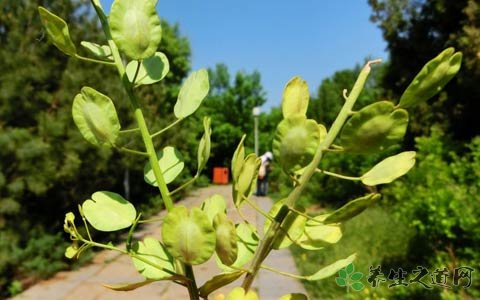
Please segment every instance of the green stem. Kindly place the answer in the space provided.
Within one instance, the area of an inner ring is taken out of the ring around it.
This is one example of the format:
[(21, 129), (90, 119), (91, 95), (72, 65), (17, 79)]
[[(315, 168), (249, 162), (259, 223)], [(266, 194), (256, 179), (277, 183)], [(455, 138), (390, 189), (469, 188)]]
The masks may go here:
[(199, 300), (199, 293), (194, 274), (192, 266), (188, 264), (185, 264), (185, 274), (190, 280), (188, 287), (189, 290), (190, 300)]
[(148, 153), (141, 151), (139, 151), (131, 149), (124, 147), (115, 147), (117, 150), (132, 154), (143, 156), (146, 157), (144, 156), (148, 157), (149, 156)]
[(321, 173), (334, 177), (342, 179), (354, 181), (358, 181), (361, 180), (361, 177), (357, 177), (347, 176), (336, 173), (323, 170), (319, 169), (316, 169), (317, 174), (318, 173)]
[(115, 63), (110, 61), (106, 61), (94, 59), (86, 57), (77, 54), (76, 53), (75, 58), (85, 61), (95, 63), (103, 64), (111, 66), (115, 66)]
[(188, 181), (186, 182), (176, 189), (174, 191), (170, 192), (170, 196), (171, 196), (177, 193), (183, 189), (190, 185), (198, 178), (198, 174), (195, 175), (195, 176)]
[(178, 119), (166, 127), (157, 132), (152, 134), (151, 137), (152, 138), (153, 138), (163, 133), (169, 129), (173, 127), (183, 120), (183, 118), (179, 118), (181, 119)]
[[(326, 137), (318, 147), (312, 161), (305, 169), (298, 181), (299, 184), (292, 190), (287, 199), (286, 204), (290, 207), (294, 207), (295, 202), (296, 202), (305, 188), (307, 183), (315, 172), (323, 156), (323, 152), (331, 146), (348, 118), (350, 113), (364, 86), (372, 65), (380, 62), (380, 60), (368, 61), (358, 76), (358, 77), (340, 112), (331, 127)], [(250, 288), (257, 273), (264, 259), (263, 254), (268, 254), (271, 250), (272, 243), (279, 229), (279, 224), (276, 222), (272, 222), (269, 227), (265, 238), (261, 241), (251, 266), (252, 272), (245, 276), (242, 286), (246, 291)]]
[(264, 269), (278, 274), (293, 278), (302, 280), (306, 279), (306, 277), (282, 271), (269, 267), (265, 265), (261, 265), (261, 269)]
[(118, 133), (122, 134), (135, 132), (141, 130), (138, 128), (135, 128), (131, 129), (122, 130)]
[(93, 4), (99, 18), (113, 56), (116, 67), (126, 92), (134, 110), (134, 115), (141, 133), (153, 172), (161, 195), (167, 209), (170, 212), (173, 208), (173, 202), (169, 194), (168, 188), (166, 184), (162, 173), (158, 163), (158, 159), (156, 153), (145, 119), (137, 98), (133, 91), (133, 86), (128, 79), (125, 73), (125, 68), (119, 51), (111, 36), (108, 20), (98, 0), (91, 0), (92, 4)]
[(129, 231), (126, 243), (126, 250), (130, 252), (131, 248), (131, 245), (134, 231), (136, 228), (138, 224), (139, 220), (141, 216), (141, 213), (139, 213), (137, 217), (133, 223)]

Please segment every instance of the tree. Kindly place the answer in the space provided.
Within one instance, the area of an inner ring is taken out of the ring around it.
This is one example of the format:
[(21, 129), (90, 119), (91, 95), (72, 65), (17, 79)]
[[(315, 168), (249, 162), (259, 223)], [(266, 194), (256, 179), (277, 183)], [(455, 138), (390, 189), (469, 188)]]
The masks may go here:
[(261, 75), (256, 71), (252, 73), (237, 72), (232, 82), (227, 67), (223, 64), (218, 64), (215, 68), (209, 70), (211, 90), (209, 97), (205, 100), (204, 109), (204, 114), (212, 117), (212, 157), (209, 163), (212, 166), (230, 166), (231, 155), (234, 151), (244, 132), (247, 133), (247, 142), (253, 149), (253, 120), (252, 111), (254, 107), (263, 105), (266, 102), (265, 93), (261, 84)]
[(468, 139), (480, 132), (480, 124), (476, 121), (478, 112), (480, 108), (480, 87), (478, 83), (480, 76), (479, 54), (480, 50), (480, 17), (479, 2), (474, 0), (460, 0), (456, 1), (440, 0), (427, 1), (423, 0), (368, 0), (373, 10), (371, 19), (379, 25), (388, 44), (388, 49), (390, 53), (390, 66), (387, 71), (384, 82), (386, 88), (390, 89), (398, 96), (410, 82), (419, 68), (433, 53), (437, 53), (446, 47), (453, 46), (464, 53), (464, 63), (462, 69), (458, 75), (432, 103), (420, 106), (412, 123), (412, 130), (416, 135), (425, 134), (433, 123), (440, 124), (445, 132), (452, 132), (457, 139)]

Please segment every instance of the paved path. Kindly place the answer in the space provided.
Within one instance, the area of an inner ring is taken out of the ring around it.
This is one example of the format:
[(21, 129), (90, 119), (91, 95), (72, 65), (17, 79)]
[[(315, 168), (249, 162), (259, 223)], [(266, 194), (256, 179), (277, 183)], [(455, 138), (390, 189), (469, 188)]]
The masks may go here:
[[(75, 271), (61, 272), (52, 278), (38, 283), (11, 300), (128, 300), (132, 299), (155, 300), (189, 299), (185, 288), (170, 282), (157, 282), (130, 292), (120, 292), (112, 291), (102, 286), (101, 283), (112, 284), (140, 281), (143, 279), (135, 270), (129, 257), (110, 251), (103, 251), (96, 255), (92, 263)], [(276, 300), (282, 295), (292, 292), (306, 293), (302, 284), (296, 280), (265, 271), (261, 271), (254, 284), (260, 295), (261, 300)], [(229, 216), (237, 222), (239, 222), (231, 196), (231, 186), (212, 186), (194, 191), (181, 202), (188, 207), (199, 204), (206, 198), (214, 194), (220, 194), (224, 196), (229, 204), (228, 211)], [(296, 273), (296, 267), (288, 249), (272, 252), (265, 263), (288, 272)], [(220, 271), (212, 259), (205, 264), (193, 268), (195, 272), (199, 286)], [(159, 237), (160, 229), (157, 224), (150, 224), (142, 227), (136, 234), (135, 238), (140, 239), (145, 236), (151, 235)], [(263, 217), (259, 217), (252, 209), (245, 208), (244, 213), (251, 223), (262, 225), (256, 227), (263, 228)], [(271, 204), (271, 199), (263, 197), (253, 198), (267, 212)], [(230, 289), (241, 284), (240, 279), (225, 288)]]

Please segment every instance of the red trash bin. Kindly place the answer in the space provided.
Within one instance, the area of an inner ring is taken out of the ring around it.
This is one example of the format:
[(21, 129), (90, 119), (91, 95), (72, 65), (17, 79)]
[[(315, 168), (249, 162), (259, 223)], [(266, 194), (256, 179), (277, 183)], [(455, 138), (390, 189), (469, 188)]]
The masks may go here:
[(213, 183), (216, 184), (228, 184), (229, 182), (229, 169), (225, 167), (214, 167), (213, 170)]

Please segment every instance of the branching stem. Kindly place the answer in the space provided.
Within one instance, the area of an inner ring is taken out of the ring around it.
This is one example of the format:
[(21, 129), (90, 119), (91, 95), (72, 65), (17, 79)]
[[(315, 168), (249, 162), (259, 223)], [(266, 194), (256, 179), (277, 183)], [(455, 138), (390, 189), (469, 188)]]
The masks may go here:
[(160, 135), (169, 129), (173, 127), (179, 123), (184, 119), (182, 118), (180, 119), (178, 119), (166, 127), (162, 129), (157, 132), (152, 134), (151, 137), (152, 138), (156, 137), (156, 136)]

